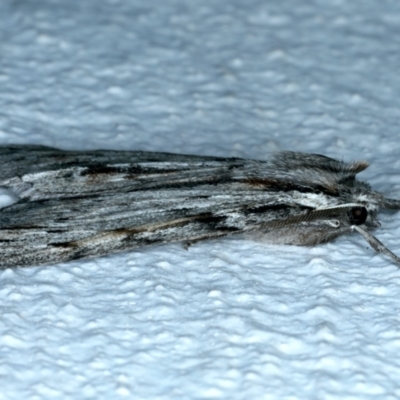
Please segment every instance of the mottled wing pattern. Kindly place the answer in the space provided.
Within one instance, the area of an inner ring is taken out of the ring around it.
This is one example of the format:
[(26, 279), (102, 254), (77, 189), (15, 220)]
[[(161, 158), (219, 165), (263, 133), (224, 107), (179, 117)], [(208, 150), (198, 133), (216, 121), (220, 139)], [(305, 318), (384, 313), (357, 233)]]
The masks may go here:
[[(304, 180), (300, 171), (299, 153), (286, 153), (285, 158), (279, 155), (267, 162), (238, 159), (180, 155), (161, 153), (98, 150), (94, 151), (64, 151), (42, 146), (9, 146), (0, 148), (1, 186), (11, 188), (19, 197), (21, 201), (0, 211), (0, 247), (1, 267), (50, 263), (122, 251), (148, 244), (178, 241), (194, 241), (256, 230), (269, 221), (281, 220), (309, 212), (313, 207), (296, 200), (297, 197), (320, 194), (339, 198), (340, 180), (346, 179), (346, 185), (362, 169), (360, 165), (341, 163), (323, 156), (307, 155), (310, 169), (314, 164), (314, 179)], [(318, 156), (319, 171), (315, 167)]]

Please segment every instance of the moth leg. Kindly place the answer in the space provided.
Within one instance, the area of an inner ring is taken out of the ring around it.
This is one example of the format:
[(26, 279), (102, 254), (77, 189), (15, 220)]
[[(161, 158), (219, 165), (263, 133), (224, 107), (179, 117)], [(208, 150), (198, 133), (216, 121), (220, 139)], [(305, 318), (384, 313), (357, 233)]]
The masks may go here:
[(354, 225), (350, 228), (359, 232), (373, 249), (379, 253), (382, 253), (388, 256), (395, 262), (399, 265), (400, 265), (400, 258), (392, 252), (381, 242), (374, 236), (369, 232), (359, 226), (355, 225)]
[(382, 207), (388, 209), (396, 210), (400, 210), (400, 200), (388, 198), (384, 198), (382, 203)]
[(192, 245), (195, 242), (191, 241), (184, 241), (182, 244), (184, 249), (186, 250), (190, 250), (189, 249)]
[(195, 244), (199, 242), (204, 241), (209, 239), (211, 238), (204, 237), (202, 238), (195, 239), (189, 240), (187, 240), (183, 242), (183, 246), (185, 250), (189, 250), (190, 247)]

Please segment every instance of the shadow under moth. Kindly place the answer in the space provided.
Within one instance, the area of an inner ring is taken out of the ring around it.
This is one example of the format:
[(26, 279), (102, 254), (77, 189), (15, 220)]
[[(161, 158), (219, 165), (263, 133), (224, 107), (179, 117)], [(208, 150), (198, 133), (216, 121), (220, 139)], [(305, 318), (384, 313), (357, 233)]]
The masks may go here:
[(321, 155), (292, 152), (275, 153), (266, 161), (135, 151), (66, 151), (43, 146), (25, 145), (0, 146), (1, 186), (14, 197), (15, 203), (0, 209), (0, 269), (54, 263), (124, 251), (151, 244), (181, 241), (191, 243), (202, 240), (241, 234), (257, 237), (268, 243), (306, 245), (314, 245), (354, 231), (358, 231), (376, 251), (385, 254), (400, 265), (400, 259), (369, 232), (380, 225), (376, 218), (379, 209), (400, 209), (400, 200), (389, 199), (374, 190), (366, 183), (355, 179), (355, 175), (369, 166), (365, 161), (345, 163)]

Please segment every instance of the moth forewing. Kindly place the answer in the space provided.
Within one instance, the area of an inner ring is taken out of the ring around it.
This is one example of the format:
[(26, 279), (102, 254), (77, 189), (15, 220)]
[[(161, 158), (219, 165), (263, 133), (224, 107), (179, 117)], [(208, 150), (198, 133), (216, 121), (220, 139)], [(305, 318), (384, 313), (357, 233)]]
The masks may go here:
[(179, 241), (190, 242), (240, 234), (262, 237), (267, 242), (283, 244), (313, 245), (330, 240), (355, 230), (361, 234), (376, 251), (385, 253), (398, 263), (398, 258), (368, 232), (378, 226), (376, 215), (379, 208), (400, 209), (400, 201), (386, 198), (371, 189), (367, 183), (356, 180), (355, 175), (369, 165), (362, 161), (347, 164), (321, 155), (290, 152), (277, 153), (266, 161), (184, 155), (135, 151), (65, 151), (42, 146), (15, 146), (0, 147), (0, 162), (3, 173), (2, 187), (12, 191), (20, 201), (0, 210), (0, 246), (1, 268), (43, 264), (103, 255), (137, 248), (144, 245)]

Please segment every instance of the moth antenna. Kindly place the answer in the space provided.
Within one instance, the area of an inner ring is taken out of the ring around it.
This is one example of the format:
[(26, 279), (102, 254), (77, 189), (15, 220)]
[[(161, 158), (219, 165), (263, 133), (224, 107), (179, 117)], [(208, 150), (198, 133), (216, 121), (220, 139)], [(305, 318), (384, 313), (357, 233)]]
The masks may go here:
[(384, 198), (383, 200), (382, 207), (386, 209), (400, 210), (400, 200), (387, 198)]
[(359, 226), (355, 225), (354, 225), (350, 228), (359, 232), (373, 249), (379, 253), (382, 253), (388, 256), (396, 263), (400, 266), (400, 258), (392, 252), (381, 242), (374, 236), (368, 231), (367, 231)]
[(363, 207), (363, 205), (359, 203), (344, 203), (346, 204), (335, 205), (330, 207), (318, 208), (317, 211), (330, 210), (340, 210), (345, 209), (345, 211), (347, 211), (355, 207)]

